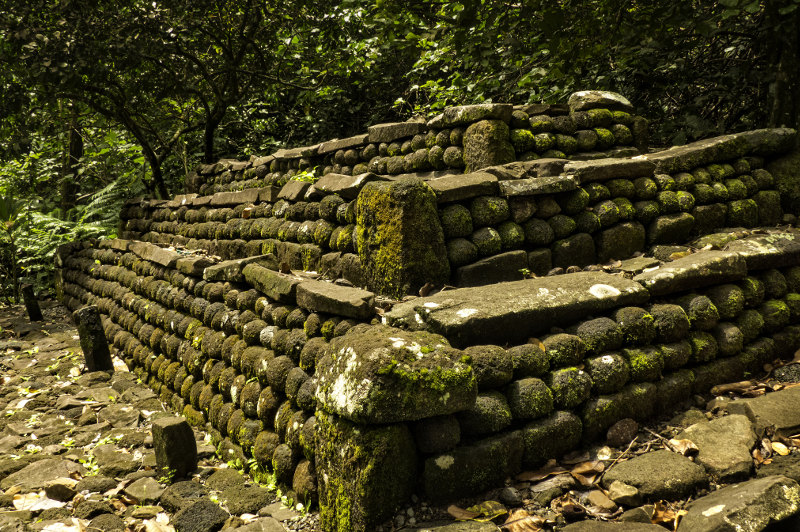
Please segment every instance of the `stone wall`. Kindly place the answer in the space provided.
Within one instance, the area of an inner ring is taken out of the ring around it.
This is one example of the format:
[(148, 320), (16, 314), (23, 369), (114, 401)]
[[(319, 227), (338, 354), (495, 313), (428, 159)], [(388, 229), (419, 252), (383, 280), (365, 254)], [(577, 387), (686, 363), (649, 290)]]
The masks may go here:
[[(601, 143), (617, 155), (634, 152), (607, 143), (644, 145), (645, 124), (614, 98), (566, 107), (515, 108), (497, 104), (448, 109), (433, 121), (375, 125), (365, 135), (277, 153), (264, 158), (202, 166), (190, 182), (193, 192), (168, 201), (139, 199), (125, 206), (120, 240), (76, 242), (59, 249), (57, 289), (66, 306), (98, 305), (107, 336), (120, 350), (128, 366), (195, 425), (205, 426), (230, 457), (252, 456), (305, 499), (319, 500), (324, 530), (372, 530), (415, 492), (440, 502), (496, 486), (512, 475), (602, 436), (610, 425), (626, 416), (644, 420), (720, 383), (739, 380), (800, 346), (800, 232), (775, 226), (783, 219), (775, 178), (764, 167), (792, 149), (796, 132), (783, 129), (752, 131), (625, 159), (589, 151)], [(453, 168), (437, 169), (439, 151)], [(428, 298), (403, 296), (442, 289)]]

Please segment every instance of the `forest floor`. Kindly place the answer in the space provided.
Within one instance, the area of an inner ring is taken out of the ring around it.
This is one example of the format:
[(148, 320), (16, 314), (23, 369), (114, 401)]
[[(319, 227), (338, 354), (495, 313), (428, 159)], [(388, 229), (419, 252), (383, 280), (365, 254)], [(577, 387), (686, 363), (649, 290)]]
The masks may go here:
[[(144, 532), (195, 531), (319, 531), (317, 511), (296, 506), (273, 485), (261, 485), (220, 458), (206, 433), (195, 431), (200, 465), (190, 479), (178, 480), (157, 473), (150, 426), (154, 420), (170, 414), (117, 356), (114, 373), (85, 372), (78, 334), (66, 309), (56, 302), (43, 302), (44, 321), (29, 322), (22, 306), (0, 307), (0, 531), (78, 532), (88, 530)], [(379, 529), (384, 532), (404, 530), (451, 532), (534, 532), (539, 530), (592, 531), (712, 531), (728, 525), (750, 530), (800, 530), (800, 438), (800, 363), (767, 369), (764, 378), (719, 388), (716, 396), (692, 396), (678, 415), (642, 426), (628, 419), (610, 428), (607, 441), (576, 451), (535, 471), (525, 471), (507, 481), (506, 486), (448, 506), (436, 506), (416, 497)]]

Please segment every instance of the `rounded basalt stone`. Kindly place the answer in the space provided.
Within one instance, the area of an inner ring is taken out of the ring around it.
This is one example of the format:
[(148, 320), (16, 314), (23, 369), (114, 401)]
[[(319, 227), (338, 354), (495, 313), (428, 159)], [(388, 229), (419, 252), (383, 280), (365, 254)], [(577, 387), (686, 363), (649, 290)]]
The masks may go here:
[(330, 222), (336, 222), (337, 218), (336, 214), (338, 207), (346, 202), (341, 197), (335, 194), (330, 194), (322, 198), (319, 204), (319, 217)]
[(623, 340), (623, 336), (622, 331), (617, 323), (613, 320), (609, 318), (598, 318), (581, 323), (577, 328), (575, 333), (580, 337), (584, 344), (588, 353), (597, 354), (607, 351), (613, 351), (618, 349), (622, 346)]
[(315, 337), (307, 340), (301, 352), (299, 366), (304, 370), (310, 373), (313, 373), (317, 360), (323, 356), (328, 346), (328, 342), (323, 337)]
[(561, 212), (561, 208), (556, 200), (550, 196), (538, 196), (536, 205), (537, 205), (536, 217), (543, 219), (547, 219), (560, 213)]
[(286, 380), (291, 369), (295, 367), (295, 363), (286, 355), (276, 357), (268, 362), (266, 373), (267, 382), (272, 389), (279, 390), (284, 390), (286, 385)]
[(270, 351), (261, 347), (251, 346), (244, 350), (241, 357), (240, 368), (245, 377), (249, 379), (257, 376), (259, 367), (265, 359), (267, 360), (273, 356), (274, 356)]
[(502, 246), (502, 239), (499, 233), (494, 228), (488, 227), (483, 227), (473, 232), (470, 238), (472, 242), (475, 246), (480, 256), (488, 256), (500, 253)]
[(782, 298), (788, 291), (788, 284), (784, 275), (776, 269), (770, 269), (760, 273), (759, 278), (764, 286), (765, 297), (768, 299), (775, 299)]
[(656, 219), (661, 213), (660, 206), (656, 201), (638, 201), (633, 204), (634, 210), (634, 215), (637, 220), (643, 223), (649, 223)]
[(766, 301), (757, 309), (763, 318), (764, 324), (764, 333), (774, 333), (786, 326), (789, 325), (791, 313), (787, 304), (781, 300), (774, 299)]
[(630, 368), (627, 360), (618, 353), (610, 352), (586, 360), (586, 368), (592, 380), (593, 389), (599, 394), (608, 394), (615, 393), (623, 388), (630, 378)]
[(688, 363), (691, 357), (692, 351), (692, 345), (686, 340), (664, 344), (660, 346), (661, 351), (664, 362), (664, 369), (669, 371), (677, 369), (682, 367)]
[(280, 438), (278, 434), (270, 431), (261, 431), (256, 438), (253, 447), (253, 456), (259, 464), (263, 466), (268, 464), (271, 465), (272, 458), (277, 448), (280, 444)]
[(692, 348), (692, 353), (689, 361), (696, 364), (709, 362), (716, 359), (719, 351), (717, 341), (711, 333), (704, 331), (692, 331), (689, 335), (688, 340)]
[(423, 419), (414, 423), (412, 428), (418, 450), (423, 453), (428, 454), (437, 454), (446, 452), (455, 448), (461, 440), (461, 427), (457, 418), (453, 415), (444, 415)]
[(260, 420), (244, 418), (242, 422), (239, 425), (236, 434), (236, 439), (239, 445), (248, 452), (252, 452), (252, 449), (258, 436), (264, 430), (264, 425)]
[(237, 298), (237, 309), (242, 312), (254, 309), (256, 302), (261, 295), (258, 291), (253, 289), (238, 293)]
[(760, 336), (764, 326), (764, 319), (758, 311), (753, 309), (746, 309), (736, 318), (736, 323), (743, 335), (745, 344), (750, 343)]
[(465, 349), (464, 354), (472, 357), (472, 368), (477, 380), (479, 390), (483, 390), (497, 388), (506, 384), (512, 380), (514, 372), (513, 363), (511, 358), (503, 348), (495, 345), (482, 345), (480, 346), (472, 346)]
[(221, 373), (219, 378), (218, 385), (220, 392), (226, 399), (230, 399), (230, 391), (234, 381), (237, 375), (237, 370), (233, 367), (226, 367)]
[(745, 296), (745, 308), (752, 308), (757, 307), (764, 301), (766, 290), (763, 282), (755, 277), (748, 276), (741, 280), (738, 284)]
[(800, 266), (793, 266), (783, 272), (787, 283), (787, 287), (790, 292), (800, 293)]
[(588, 399), (591, 393), (593, 383), (589, 374), (580, 369), (572, 367), (559, 369), (552, 372), (548, 375), (546, 381), (548, 386), (552, 391), (555, 407), (561, 409), (572, 409)]
[(212, 425), (224, 436), (228, 436), (227, 427), (230, 419), (236, 409), (232, 403), (226, 402), (219, 408), (216, 418), (211, 417)]
[(244, 386), (240, 394), (240, 406), (246, 417), (258, 418), (258, 413), (257, 408), (260, 395), (262, 391), (262, 387), (258, 381), (249, 381)]
[(282, 394), (275, 392), (271, 387), (267, 386), (262, 389), (257, 402), (257, 417), (265, 423), (273, 423), (275, 414), (276, 413), (283, 400)]
[(546, 246), (552, 243), (555, 239), (555, 235), (552, 227), (546, 221), (536, 218), (531, 218), (523, 224), (523, 229), (526, 243), (532, 246)]
[(587, 192), (590, 204), (594, 204), (611, 199), (611, 194), (608, 188), (603, 184), (595, 182), (590, 182), (582, 185), (582, 189)]
[[(479, 256), (478, 247), (467, 239), (463, 238), (456, 238), (447, 241), (446, 246), (447, 250), (448, 260), (453, 267), (457, 267), (475, 262)], [(501, 244), (502, 247), (502, 239)]]
[(315, 378), (309, 378), (302, 383), (297, 393), (295, 401), (296, 405), (304, 411), (313, 412), (317, 409), (316, 396), (317, 382)]
[(286, 444), (280, 444), (274, 451), (271, 462), (273, 471), (279, 483), (286, 484), (291, 483), (296, 463), (295, 455), (291, 448)]
[(642, 308), (636, 307), (625, 307), (618, 310), (614, 313), (614, 318), (622, 331), (625, 345), (646, 345), (651, 343), (655, 339), (656, 333), (655, 321), (653, 315)]
[(510, 217), (510, 209), (507, 200), (503, 198), (492, 196), (481, 196), (472, 200), (469, 208), (474, 227), (481, 227), (497, 225)]
[(469, 209), (462, 205), (454, 204), (442, 209), (439, 214), (445, 236), (447, 238), (465, 237), (470, 235), (473, 231), (473, 224)]
[(553, 410), (553, 393), (541, 379), (531, 377), (514, 381), (506, 388), (505, 393), (511, 413), (515, 419), (534, 419), (544, 417), (550, 414)]
[(510, 425), (512, 421), (512, 414), (505, 396), (501, 393), (496, 391), (480, 392), (471, 407), (456, 414), (462, 434), (469, 436), (475, 436), (498, 432)]
[(576, 224), (576, 231), (578, 232), (591, 234), (601, 229), (601, 224), (599, 219), (592, 211), (584, 211), (572, 216)]
[(299, 440), (302, 451), (306, 459), (310, 460), (314, 460), (317, 444), (317, 436), (316, 417), (312, 415), (304, 423), (299, 435)]
[(290, 402), (286, 399), (278, 408), (273, 424), (276, 432), (280, 434), (285, 434), (287, 428), (292, 417), (297, 411), (297, 410), (293, 408)]
[(287, 356), (296, 364), (299, 362), (301, 353), (307, 340), (306, 332), (301, 328), (295, 328), (288, 331), (277, 331), (273, 340), (273, 345), (276, 355), (283, 356)]
[(558, 214), (548, 219), (547, 222), (550, 226), (556, 239), (561, 239), (565, 238), (574, 232), (576, 228), (576, 222), (570, 217), (562, 214)]
[(293, 412), (289, 419), (285, 432), (285, 441), (298, 455), (302, 450), (300, 443), (300, 435), (308, 415), (301, 410), (293, 411)]
[(717, 325), (712, 331), (718, 347), (718, 353), (720, 356), (727, 357), (735, 355), (742, 351), (744, 344), (744, 336), (740, 329), (732, 323), (722, 322)]
[(533, 132), (528, 129), (510, 129), (510, 141), (516, 153), (519, 154), (529, 151), (534, 150), (535, 144), (535, 140)]
[(632, 203), (629, 199), (622, 197), (618, 197), (611, 200), (618, 206), (619, 212), (619, 217), (621, 221), (626, 220), (634, 220), (636, 213), (636, 211)]
[(685, 310), (694, 329), (705, 331), (712, 329), (718, 322), (720, 318), (718, 310), (711, 300), (707, 296), (689, 295), (680, 299), (678, 302)]
[(720, 319), (727, 320), (735, 319), (738, 314), (744, 309), (745, 303), (745, 297), (743, 292), (738, 286), (731, 284), (726, 284), (714, 287), (708, 290), (705, 295), (708, 297), (717, 309)]
[(784, 299), (784, 301), (789, 309), (790, 313), (790, 323), (796, 323), (800, 321), (800, 294), (792, 292), (787, 294)]
[(265, 321), (259, 319), (255, 319), (245, 324), (242, 328), (242, 337), (249, 346), (259, 345), (259, 342), (261, 330), (268, 326)]
[(465, 164), (463, 156), (463, 148), (460, 146), (454, 145), (448, 147), (444, 150), (443, 159), (444, 163), (449, 167), (454, 168), (463, 168)]
[(297, 403), (296, 399), (301, 386), (310, 378), (308, 374), (305, 371), (298, 367), (293, 367), (287, 375), (285, 389), (285, 393), (288, 399), (296, 405)]
[(626, 359), (630, 368), (632, 382), (645, 382), (658, 380), (661, 376), (664, 366), (663, 355), (660, 349), (652, 346), (643, 346), (632, 348), (626, 348), (621, 351), (622, 356)]
[(622, 197), (632, 199), (636, 196), (636, 187), (633, 182), (627, 179), (612, 179), (604, 183), (610, 193), (611, 197)]
[(617, 223), (620, 219), (620, 213), (618, 205), (614, 201), (608, 200), (604, 200), (594, 205), (592, 209), (594, 213), (598, 218), (602, 227), (609, 227)]
[(680, 341), (685, 338), (691, 328), (691, 324), (688, 316), (681, 306), (673, 304), (658, 304), (650, 307), (650, 313), (653, 317), (656, 331), (656, 338), (659, 342), (668, 343)]
[(243, 412), (238, 408), (233, 410), (228, 420), (226, 427), (226, 431), (228, 436), (234, 443), (238, 444), (240, 443), (238, 439), (239, 431), (245, 420)]
[(513, 379), (519, 379), (540, 376), (548, 371), (550, 364), (550, 359), (543, 349), (538, 344), (528, 343), (508, 348), (507, 355), (511, 359), (513, 370)]
[(562, 333), (547, 336), (543, 342), (551, 367), (556, 368), (560, 367), (575, 366), (581, 363), (584, 357), (586, 351), (586, 347), (583, 341), (579, 336)]
[(231, 387), (231, 399), (234, 404), (238, 407), (240, 402), (240, 398), (241, 392), (245, 385), (246, 385), (247, 379), (244, 375), (238, 374), (234, 380)]

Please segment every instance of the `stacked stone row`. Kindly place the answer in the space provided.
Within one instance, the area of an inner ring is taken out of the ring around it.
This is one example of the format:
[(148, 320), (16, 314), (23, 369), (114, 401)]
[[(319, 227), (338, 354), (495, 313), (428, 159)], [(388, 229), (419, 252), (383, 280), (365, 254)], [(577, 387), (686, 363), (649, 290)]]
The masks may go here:
[(553, 268), (583, 267), (612, 259), (623, 259), (638, 251), (644, 251), (647, 244), (684, 244), (693, 236), (707, 234), (721, 227), (749, 227), (775, 225), (782, 217), (780, 197), (771, 174), (763, 168), (763, 159), (750, 157), (723, 164), (714, 164), (674, 175), (661, 174), (633, 179), (618, 179), (585, 183), (575, 190), (556, 194), (505, 198), (498, 196), (482, 196), (442, 206), (439, 212), (451, 267), (457, 268), (497, 254), (515, 250), (527, 250), (528, 270), (542, 276)]
[(121, 215), (124, 226), (123, 237), (158, 244), (205, 250), (224, 259), (234, 259), (270, 253), (277, 254), (279, 243), (296, 244), (297, 263), (290, 262), (290, 266), (309, 271), (318, 271), (325, 253), (351, 254), (356, 252), (354, 240), (356, 200), (346, 201), (336, 194), (328, 194), (315, 201), (295, 201), (279, 200), (274, 203), (241, 204), (230, 207), (215, 208), (206, 206), (196, 207), (184, 205), (178, 208), (160, 207), (151, 210), (136, 206), (124, 209)]
[(314, 468), (315, 428), (315, 366), (331, 338), (344, 334), (357, 321), (307, 311), (296, 306), (276, 303), (245, 285), (205, 281), (146, 261), (131, 253), (120, 253), (110, 249), (85, 248), (66, 259), (63, 272), (65, 304), (73, 309), (85, 304), (96, 304), (104, 316), (105, 335), (123, 352), (126, 363), (169, 405), (195, 425), (207, 425), (217, 441), (253, 456), (260, 464), (273, 470), (282, 483), (292, 486), (304, 500), (317, 496)]
[(607, 316), (582, 321), (565, 330), (526, 344), (505, 349), (492, 345), (468, 347), (463, 351), (471, 356), (480, 391), (473, 407), (457, 414), (418, 421), (415, 428), (418, 449), (424, 454), (423, 483), (428, 490), (446, 499), (461, 496), (487, 487), (473, 468), (453, 467), (453, 456), (458, 464), (480, 463), (492, 459), (497, 483), (521, 468), (534, 468), (584, 443), (601, 438), (614, 422), (630, 417), (641, 421), (659, 413), (668, 413), (694, 394), (703, 394), (715, 385), (736, 381), (761, 371), (764, 365), (782, 357), (790, 357), (800, 345), (800, 267), (759, 271), (737, 282), (669, 297), (645, 308), (624, 306)]

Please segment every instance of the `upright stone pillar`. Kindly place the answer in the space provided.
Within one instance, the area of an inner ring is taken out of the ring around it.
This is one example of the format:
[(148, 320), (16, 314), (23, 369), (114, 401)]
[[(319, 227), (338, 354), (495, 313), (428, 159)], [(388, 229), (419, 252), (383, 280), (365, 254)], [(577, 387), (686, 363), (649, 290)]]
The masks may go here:
[(31, 321), (42, 321), (43, 317), (39, 303), (34, 294), (33, 286), (29, 284), (24, 284), (21, 288), (22, 295), (27, 312)]
[(108, 344), (103, 329), (98, 308), (93, 305), (80, 308), (73, 313), (73, 318), (78, 327), (81, 347), (83, 351), (87, 371), (113, 371), (113, 365)]
[(409, 294), (416, 294), (424, 284), (442, 285), (449, 281), (450, 272), (443, 232), (437, 211), (436, 197), (432, 189), (422, 181), (368, 182), (361, 191), (357, 200), (357, 223), (356, 230), (358, 254), (371, 289), (381, 294), (399, 298)]

